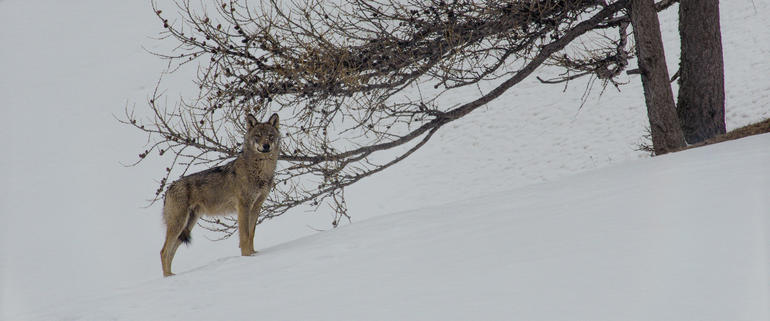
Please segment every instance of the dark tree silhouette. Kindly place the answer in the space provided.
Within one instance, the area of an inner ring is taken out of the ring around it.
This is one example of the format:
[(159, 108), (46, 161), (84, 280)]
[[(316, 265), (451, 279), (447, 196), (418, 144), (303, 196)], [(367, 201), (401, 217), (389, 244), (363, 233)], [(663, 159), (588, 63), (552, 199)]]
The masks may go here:
[(680, 149), (686, 145), (681, 127), (680, 127), (668, 73), (658, 17), (654, 7), (654, 0), (633, 0), (631, 6), (631, 17), (638, 56), (638, 63), (641, 76), (650, 125), (650, 131), (655, 154), (659, 155)]
[(679, 89), (677, 104), (677, 110), (686, 141), (690, 144), (694, 144), (726, 132), (725, 119), (725, 112), (724, 73), (718, 0), (681, 0), (679, 7), (679, 27), (681, 42)]

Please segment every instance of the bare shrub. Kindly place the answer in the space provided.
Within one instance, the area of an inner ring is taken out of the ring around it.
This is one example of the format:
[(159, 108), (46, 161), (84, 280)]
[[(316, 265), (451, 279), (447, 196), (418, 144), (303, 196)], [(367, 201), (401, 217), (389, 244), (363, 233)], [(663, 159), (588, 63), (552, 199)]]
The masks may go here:
[[(157, 88), (149, 102), (152, 119), (139, 120), (130, 109), (123, 121), (150, 135), (150, 145), (140, 155), (140, 160), (154, 154), (169, 156), (169, 164), (154, 197), (158, 200), (171, 176), (187, 173), (193, 165), (212, 166), (237, 156), (243, 128), (243, 116), (248, 111), (261, 115), (278, 111), (282, 117), (282, 151), (273, 192), (263, 206), (261, 222), (304, 204), (316, 208), (325, 204), (337, 213), (331, 224), (335, 226), (348, 215), (344, 194), (346, 187), (400, 162), (425, 144), (440, 128), (499, 97), (503, 92), (525, 79), (544, 63), (566, 68), (563, 77), (543, 81), (557, 83), (588, 75), (617, 86), (613, 79), (625, 68), (632, 51), (627, 41), (628, 16), (623, 12), (630, 1), (468, 1), (316, 0), (279, 1), (267, 0), (254, 2), (220, 0), (210, 7), (195, 7), (188, 1), (177, 1), (170, 15), (154, 4), (153, 8), (164, 28), (161, 37), (179, 44), (174, 52), (157, 54), (170, 62), (169, 73), (188, 63), (197, 64), (198, 97), (180, 100), (172, 108), (159, 102), (162, 97)], [(484, 81), (495, 84), (492, 89), (455, 106), (440, 104), (437, 99), (446, 93)], [(594, 32), (604, 42), (597, 48), (575, 44), (576, 49), (564, 50), (572, 41)], [(214, 221), (208, 228), (231, 234), (236, 227), (233, 221)]]

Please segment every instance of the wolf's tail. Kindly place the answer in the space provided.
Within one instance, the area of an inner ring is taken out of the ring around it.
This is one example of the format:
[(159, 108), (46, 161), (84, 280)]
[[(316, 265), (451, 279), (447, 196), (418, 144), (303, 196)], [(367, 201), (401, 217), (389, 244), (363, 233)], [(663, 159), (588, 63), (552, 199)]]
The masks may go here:
[(189, 215), (187, 219), (185, 228), (182, 231), (179, 236), (179, 240), (183, 243), (187, 245), (191, 244), (191, 231), (197, 222), (195, 211), (195, 209), (189, 209)]
[(191, 233), (190, 229), (186, 228), (185, 227), (179, 236), (179, 240), (186, 245), (189, 245), (191, 242)]

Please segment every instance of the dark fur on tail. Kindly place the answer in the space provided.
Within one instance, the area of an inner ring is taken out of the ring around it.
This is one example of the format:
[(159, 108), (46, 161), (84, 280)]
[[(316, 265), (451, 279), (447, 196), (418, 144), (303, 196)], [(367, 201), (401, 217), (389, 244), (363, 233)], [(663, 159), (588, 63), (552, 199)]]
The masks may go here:
[(186, 245), (189, 245), (191, 242), (191, 232), (189, 229), (185, 228), (179, 236), (179, 240)]
[(186, 245), (189, 245), (191, 242), (191, 231), (194, 226), (197, 222), (196, 214), (194, 209), (190, 209), (188, 218), (186, 223), (186, 227), (184, 228), (179, 236), (179, 240)]

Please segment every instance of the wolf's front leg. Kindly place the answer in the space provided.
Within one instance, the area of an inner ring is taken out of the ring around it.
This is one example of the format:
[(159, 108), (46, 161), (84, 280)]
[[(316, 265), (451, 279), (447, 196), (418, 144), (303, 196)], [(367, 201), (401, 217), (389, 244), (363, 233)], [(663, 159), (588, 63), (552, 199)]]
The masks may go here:
[(255, 253), (252, 248), (253, 239), (250, 241), (250, 224), (249, 220), (250, 214), (250, 206), (242, 201), (237, 205), (238, 217), (239, 245), (241, 252), (242, 256), (249, 256)]
[(260, 195), (255, 202), (252, 207), (250, 211), (249, 218), (249, 229), (248, 227), (249, 235), (248, 237), (249, 241), (249, 248), (254, 255), (258, 252), (254, 248), (254, 244), (255, 228), (257, 224), (262, 204), (266, 197), (267, 193), (263, 193), (266, 195)]

